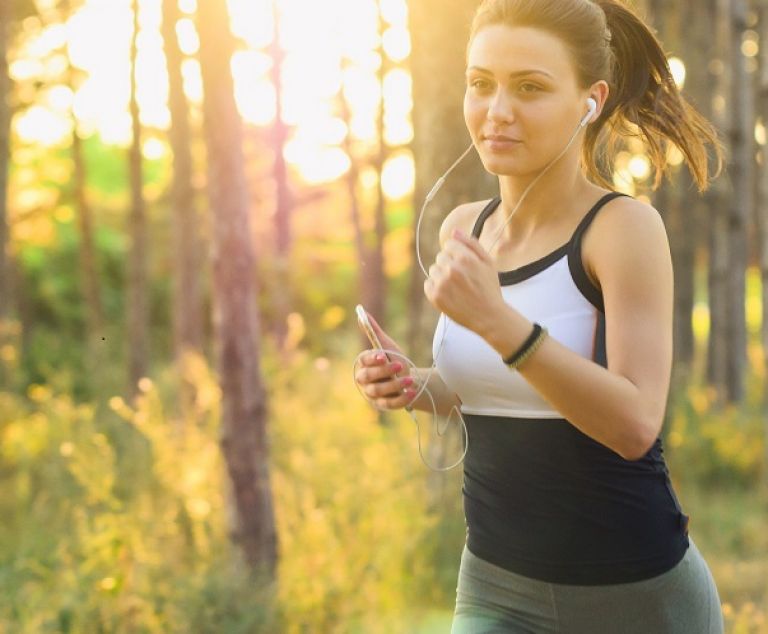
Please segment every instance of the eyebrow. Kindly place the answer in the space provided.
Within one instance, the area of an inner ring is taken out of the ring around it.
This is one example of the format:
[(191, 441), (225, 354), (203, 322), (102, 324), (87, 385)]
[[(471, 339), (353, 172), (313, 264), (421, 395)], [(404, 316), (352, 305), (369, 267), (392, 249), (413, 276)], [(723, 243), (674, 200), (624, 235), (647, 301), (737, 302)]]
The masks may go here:
[[(536, 69), (529, 69), (517, 71), (510, 73), (510, 77), (515, 77), (524, 75), (535, 74), (540, 74), (548, 77), (554, 80), (554, 76), (547, 72), (542, 70)], [(467, 72), (472, 71), (477, 71), (488, 74), (493, 74), (490, 70), (477, 66), (471, 66), (467, 68)]]

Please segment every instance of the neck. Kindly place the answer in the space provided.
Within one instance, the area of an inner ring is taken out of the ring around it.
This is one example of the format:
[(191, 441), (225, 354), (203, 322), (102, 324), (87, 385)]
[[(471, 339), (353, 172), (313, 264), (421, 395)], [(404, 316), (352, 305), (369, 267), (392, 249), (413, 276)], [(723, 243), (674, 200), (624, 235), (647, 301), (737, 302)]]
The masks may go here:
[(525, 190), (541, 171), (519, 176), (504, 175), (499, 177), (499, 181), (504, 228), (500, 239), (505, 240), (515, 237), (514, 242), (519, 242), (543, 227), (568, 216), (573, 203), (579, 200), (590, 188), (590, 183), (582, 173), (578, 159), (570, 152), (565, 155), (544, 174), (529, 191), (519, 208), (513, 213)]

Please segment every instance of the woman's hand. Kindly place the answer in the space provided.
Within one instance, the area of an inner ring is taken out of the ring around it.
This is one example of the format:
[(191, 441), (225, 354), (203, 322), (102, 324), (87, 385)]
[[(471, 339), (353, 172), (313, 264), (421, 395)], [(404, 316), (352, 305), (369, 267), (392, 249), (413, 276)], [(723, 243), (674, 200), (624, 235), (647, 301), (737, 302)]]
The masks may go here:
[(361, 366), (355, 373), (355, 381), (363, 392), (373, 401), (378, 408), (392, 410), (403, 408), (411, 402), (417, 393), (415, 379), (409, 375), (410, 369), (404, 360), (405, 357), (397, 343), (383, 331), (369, 312), (368, 317), (375, 332), (384, 349), (396, 352), (391, 361), (387, 357), (384, 352), (375, 350), (367, 351), (360, 356)]
[(446, 242), (429, 271), (429, 277), (424, 283), (424, 292), (429, 302), (453, 321), (481, 335), (493, 323), (494, 317), (499, 311), (507, 308), (502, 295), (495, 263), (476, 238), (465, 236), (460, 230), (454, 230), (452, 238)]

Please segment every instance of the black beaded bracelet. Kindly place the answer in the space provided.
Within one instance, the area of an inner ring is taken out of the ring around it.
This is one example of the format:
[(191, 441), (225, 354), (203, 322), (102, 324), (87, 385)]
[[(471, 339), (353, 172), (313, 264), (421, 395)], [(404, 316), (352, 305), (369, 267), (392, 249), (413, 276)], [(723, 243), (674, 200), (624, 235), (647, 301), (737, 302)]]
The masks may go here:
[(543, 330), (542, 326), (534, 322), (533, 331), (517, 351), (507, 358), (503, 360), (505, 364), (514, 368), (517, 363), (528, 351), (531, 347), (538, 339)]

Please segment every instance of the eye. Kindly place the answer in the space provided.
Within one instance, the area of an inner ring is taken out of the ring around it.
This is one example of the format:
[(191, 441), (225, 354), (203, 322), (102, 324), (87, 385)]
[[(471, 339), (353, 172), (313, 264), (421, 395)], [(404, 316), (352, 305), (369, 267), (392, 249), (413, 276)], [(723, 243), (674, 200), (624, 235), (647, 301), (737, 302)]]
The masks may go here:
[(541, 89), (539, 87), (538, 85), (526, 82), (520, 85), (520, 89), (524, 92), (535, 92)]
[(470, 80), (469, 85), (470, 87), (481, 91), (486, 89), (490, 86), (489, 82), (483, 79), (476, 79), (474, 80)]

